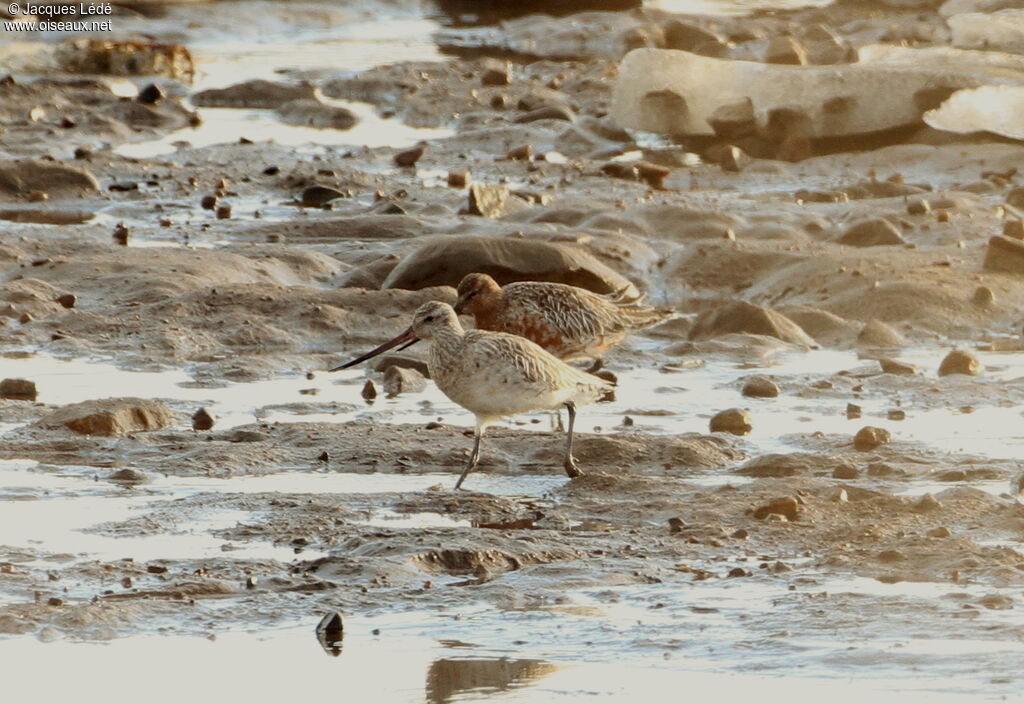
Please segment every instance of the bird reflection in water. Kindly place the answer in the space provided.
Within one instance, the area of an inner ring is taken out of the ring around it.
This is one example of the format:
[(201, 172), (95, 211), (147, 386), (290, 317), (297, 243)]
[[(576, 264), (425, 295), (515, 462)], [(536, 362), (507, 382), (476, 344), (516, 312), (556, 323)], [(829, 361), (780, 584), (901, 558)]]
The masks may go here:
[(482, 659), (457, 659), (438, 659), (431, 664), (427, 674), (426, 689), (426, 701), (430, 704), (448, 704), (458, 695), (468, 692), (487, 694), (506, 691), (528, 685), (557, 671), (558, 667), (552, 663), (543, 660), (498, 658)]

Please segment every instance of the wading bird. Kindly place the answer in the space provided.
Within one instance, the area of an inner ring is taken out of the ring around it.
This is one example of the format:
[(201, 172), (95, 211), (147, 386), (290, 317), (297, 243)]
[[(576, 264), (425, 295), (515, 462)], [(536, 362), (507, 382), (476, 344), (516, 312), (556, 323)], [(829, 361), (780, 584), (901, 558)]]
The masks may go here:
[(628, 299), (620, 294), (600, 295), (587, 290), (565, 284), (546, 282), (515, 282), (502, 287), (488, 274), (475, 273), (466, 275), (459, 284), (455, 312), (472, 314), (478, 329), (515, 334), (532, 341), (562, 360), (589, 358), (594, 362), (587, 371), (594, 372), (601, 368), (604, 353), (619, 343), (632, 332), (665, 320), (670, 314), (642, 304), (641, 299)]
[(481, 440), (486, 428), (501, 418), (533, 411), (567, 409), (569, 416), (566, 446), (563, 466), (570, 479), (583, 475), (573, 456), (573, 432), (577, 406), (597, 401), (613, 388), (608, 382), (566, 364), (536, 344), (522, 337), (505, 333), (477, 330), (467, 332), (463, 329), (453, 308), (443, 302), (430, 302), (422, 305), (416, 312), (411, 326), (403, 333), (376, 349), (330, 371), (346, 369), (395, 347), (422, 339), (430, 343), (427, 365), (432, 378), (446, 397), (476, 415), (474, 446), (468, 462), (455, 486), (457, 490), (479, 461)]

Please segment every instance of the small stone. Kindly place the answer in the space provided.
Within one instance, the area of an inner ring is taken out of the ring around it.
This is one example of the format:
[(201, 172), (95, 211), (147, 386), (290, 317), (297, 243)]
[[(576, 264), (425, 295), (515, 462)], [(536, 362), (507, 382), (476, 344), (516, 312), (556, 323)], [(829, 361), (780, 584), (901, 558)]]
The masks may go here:
[(151, 105), (156, 103), (165, 97), (164, 92), (155, 84), (151, 83), (141, 90), (139, 92), (137, 98), (138, 102)]
[(400, 152), (394, 155), (394, 162), (398, 167), (409, 168), (414, 167), (418, 160), (422, 157), (426, 150), (426, 145), (422, 143), (414, 147)]
[(317, 458), (319, 462), (326, 463), (330, 461), (330, 456), (328, 451), (324, 450), (320, 454)]
[(911, 215), (919, 215), (931, 212), (931, 204), (926, 198), (912, 198), (907, 203), (907, 213)]
[(796, 498), (790, 497), (775, 498), (770, 502), (755, 509), (753, 517), (759, 520), (764, 519), (768, 516), (774, 514), (783, 516), (790, 521), (794, 521), (798, 518), (799, 510), (799, 504)]
[(904, 561), (906, 557), (900, 550), (891, 549), (882, 551), (878, 555), (878, 560), (884, 563), (888, 563)]
[(375, 386), (372, 380), (367, 380), (362, 389), (361, 392), (362, 397), (366, 400), (369, 401), (377, 397), (377, 391)]
[(741, 540), (745, 539), (749, 537), (749, 533), (746, 529), (740, 528), (731, 533), (730, 537)]
[(509, 151), (506, 156), (509, 160), (524, 161), (529, 161), (533, 159), (534, 153), (533, 146), (530, 144), (525, 144)]
[(627, 415), (628, 416), (624, 416), (622, 424), (625, 427), (632, 427), (636, 424), (633, 418)]
[(468, 213), (485, 217), (498, 218), (505, 214), (511, 194), (509, 189), (503, 187), (479, 184), (474, 184), (469, 188), (468, 205)]
[(404, 393), (419, 393), (425, 390), (427, 385), (426, 378), (415, 369), (396, 366), (391, 366), (384, 372), (383, 387), (389, 399)]
[(27, 197), (28, 201), (34, 203), (43, 202), (49, 199), (49, 195), (46, 191), (35, 190), (28, 193)]
[(1000, 271), (1019, 274), (1024, 272), (1024, 241), (1000, 235), (996, 235), (989, 239), (983, 264), (984, 269), (994, 271)]
[(26, 324), (35, 319), (30, 313), (26, 312), (19, 317), (19, 323)]
[(511, 64), (506, 61), (500, 61), (496, 59), (487, 59), (484, 64), (485, 69), (480, 78), (481, 85), (486, 86), (502, 86), (511, 84)]
[(944, 526), (940, 526), (929, 530), (926, 534), (927, 537), (938, 538), (946, 538), (951, 536), (952, 534), (949, 528)]
[(872, 450), (884, 444), (891, 442), (891, 434), (887, 429), (871, 426), (865, 426), (858, 431), (854, 437), (853, 443), (856, 450), (867, 451)]
[(942, 482), (958, 482), (967, 480), (967, 473), (962, 470), (957, 470), (948, 470), (934, 474), (934, 480)]
[(735, 567), (729, 571), (727, 576), (730, 578), (736, 578), (747, 577), (751, 576), (751, 572), (747, 569), (742, 567)]
[(916, 374), (918, 370), (914, 365), (896, 360), (891, 358), (880, 358), (878, 361), (884, 373), (899, 375), (911, 375)]
[(122, 223), (118, 223), (114, 229), (112, 237), (114, 241), (123, 246), (127, 245), (130, 235), (129, 229)]
[(867, 322), (858, 335), (857, 342), (858, 347), (877, 348), (897, 348), (905, 346), (905, 339), (894, 328), (881, 321), (872, 319)]
[(77, 299), (74, 294), (63, 294), (56, 299), (59, 304), (66, 309), (70, 309), (75, 307)]
[(216, 219), (230, 219), (232, 214), (232, 209), (230, 205), (226, 204), (221, 204), (216, 209)]
[(541, 120), (557, 120), (571, 122), (576, 122), (576, 115), (572, 109), (562, 105), (548, 105), (523, 113), (515, 118), (514, 122), (519, 124), (528, 123)]
[(201, 200), (200, 204), (203, 209), (210, 210), (214, 210), (217, 208), (219, 201), (218, 197), (214, 195), (205, 195)]
[(938, 372), (939, 376), (958, 374), (973, 376), (978, 376), (983, 373), (984, 368), (980, 361), (974, 353), (968, 350), (958, 349), (954, 349), (942, 360)]
[(61, 606), (65, 603), (63, 599), (59, 597), (50, 597), (47, 602), (49, 606), (53, 606), (56, 607)]
[(464, 188), (468, 186), (470, 179), (470, 172), (467, 170), (460, 170), (458, 171), (449, 171), (447, 177), (447, 183), (449, 187), (456, 188)]
[(204, 407), (197, 410), (191, 417), (193, 429), (197, 431), (204, 431), (212, 429), (215, 424), (215, 417)]
[(854, 419), (862, 417), (862, 409), (858, 404), (848, 403), (846, 407), (846, 417), (849, 419)]
[(762, 376), (755, 376), (749, 378), (745, 381), (741, 391), (742, 395), (747, 397), (764, 398), (774, 398), (778, 396), (780, 391), (778, 386), (774, 382), (767, 378)]
[(258, 584), (258, 578), (255, 576), (248, 576), (245, 583), (246, 589), (255, 589)]
[(676, 517), (668, 518), (667, 524), (668, 523), (670, 529), (670, 533), (678, 533), (682, 532), (686, 525), (684, 521), (680, 518)]
[(764, 58), (765, 63), (791, 65), (807, 65), (807, 60), (806, 50), (795, 38), (787, 36), (775, 36), (770, 39)]
[(147, 484), (151, 482), (152, 478), (147, 474), (140, 470), (129, 468), (123, 468), (107, 476), (106, 479), (119, 484), (128, 485)]
[(671, 169), (667, 167), (651, 163), (651, 162), (640, 160), (634, 163), (634, 168), (640, 181), (657, 190), (663, 189), (664, 185), (664, 181), (671, 173)]
[(990, 306), (994, 304), (995, 300), (995, 295), (991, 288), (987, 286), (979, 286), (973, 293), (972, 300), (975, 305), (982, 306)]
[[(757, 125), (752, 102), (749, 97), (740, 101), (719, 106), (707, 120), (717, 136), (724, 140), (731, 140), (743, 138), (756, 132)], [(736, 150), (739, 147), (731, 147)], [(725, 148), (730, 148), (729, 144)]]
[(737, 146), (729, 144), (724, 145), (717, 145), (708, 149), (704, 155), (706, 160), (719, 165), (723, 171), (732, 172), (738, 172), (742, 170), (751, 163), (752, 159), (744, 150)]
[(838, 503), (847, 503), (849, 499), (847, 490), (843, 488), (839, 488), (832, 494), (831, 501)]
[(891, 409), (887, 411), (887, 418), (891, 420), (901, 421), (906, 419), (906, 412), (901, 409)]
[(856, 467), (851, 465), (840, 465), (833, 470), (832, 477), (838, 479), (849, 480), (858, 478), (860, 473)]
[[(344, 632), (343, 619), (341, 614), (335, 610), (327, 613), (318, 624), (315, 630), (317, 638), (321, 645), (325, 650), (333, 655), (339, 655), (341, 651), (341, 643), (343, 639)], [(374, 629), (374, 635), (379, 634), (379, 629)]]
[(168, 567), (161, 565), (147, 565), (146, 569), (148, 573), (155, 574), (164, 574), (168, 572)]
[(16, 378), (7, 378), (0, 381), (0, 398), (14, 400), (36, 401), (37, 397), (37, 388), (35, 382), (28, 380)]
[(930, 493), (926, 493), (914, 504), (913, 509), (915, 512), (922, 513), (934, 511), (942, 508), (942, 504)]
[(710, 421), (710, 432), (729, 432), (736, 435), (745, 435), (750, 433), (752, 429), (752, 419), (750, 413), (744, 409), (735, 408), (722, 411), (713, 416)]
[(133, 579), (129, 575), (121, 579), (121, 586), (127, 589), (133, 587)]
[(1006, 197), (1006, 203), (1009, 205), (1019, 209), (1024, 209), (1024, 187), (1015, 187), (1009, 191)]

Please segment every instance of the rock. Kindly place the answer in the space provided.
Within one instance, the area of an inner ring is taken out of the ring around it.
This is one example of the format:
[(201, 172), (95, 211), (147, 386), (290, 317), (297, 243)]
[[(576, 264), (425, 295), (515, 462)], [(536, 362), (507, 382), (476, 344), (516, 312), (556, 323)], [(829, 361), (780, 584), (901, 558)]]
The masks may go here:
[(738, 172), (742, 170), (751, 163), (751, 159), (740, 147), (728, 144), (726, 145), (718, 145), (708, 149), (705, 153), (705, 159), (719, 165), (724, 171), (731, 172)]
[(426, 151), (426, 144), (421, 143), (411, 148), (397, 153), (396, 153), (393, 158), (395, 164), (400, 167), (407, 168), (413, 168)]
[(117, 483), (134, 485), (152, 482), (152, 477), (142, 471), (130, 468), (126, 468), (117, 471), (107, 476), (107, 480)]
[(767, 378), (762, 376), (755, 376), (746, 379), (741, 391), (742, 395), (747, 397), (766, 398), (776, 398), (779, 394), (779, 388), (774, 382)]
[(745, 333), (775, 337), (783, 341), (809, 348), (816, 348), (817, 344), (793, 321), (776, 311), (743, 301), (735, 301), (700, 314), (695, 321), (689, 333), (689, 339), (695, 341), (710, 339), (732, 333)]
[(502, 86), (511, 84), (511, 62), (488, 58), (484, 60), (484, 69), (480, 81), (482, 86)]
[(316, 88), (310, 83), (292, 84), (256, 79), (247, 81), (227, 87), (200, 91), (191, 96), (192, 103), (197, 106), (208, 107), (276, 109), (287, 103), (295, 101), (316, 101)]
[(219, 198), (215, 195), (210, 194), (203, 196), (200, 202), (201, 208), (208, 210), (214, 210), (218, 207), (219, 203)]
[(321, 207), (333, 200), (346, 197), (350, 195), (333, 188), (319, 185), (316, 185), (305, 188), (300, 197), (300, 205), (304, 207)]
[(832, 473), (832, 477), (838, 479), (849, 480), (858, 478), (860, 474), (859, 470), (855, 466), (849, 465), (840, 465), (835, 468)]
[(232, 207), (228, 204), (220, 204), (216, 209), (215, 213), (217, 219), (230, 219), (232, 214)]
[(972, 301), (975, 305), (982, 306), (992, 306), (995, 302), (995, 295), (991, 288), (987, 286), (979, 286), (975, 291), (972, 297)]
[(428, 367), (425, 361), (412, 357), (399, 354), (384, 354), (374, 359), (372, 363), (372, 368), (375, 372), (384, 373), (391, 367), (396, 367), (414, 370), (425, 378), (430, 379)]
[(787, 36), (776, 36), (771, 38), (765, 52), (764, 61), (771, 64), (798, 65), (804, 65), (808, 63), (806, 50), (795, 38)]
[(999, 235), (995, 235), (989, 239), (983, 264), (984, 268), (991, 271), (999, 271), (1019, 274), (1024, 272), (1024, 241)]
[(340, 612), (334, 611), (326, 613), (317, 626), (315, 630), (318, 640), (323, 648), (329, 653), (333, 655), (339, 655), (341, 651), (341, 645), (344, 633), (343, 628), (343, 619)]
[(906, 344), (904, 338), (895, 330), (888, 325), (880, 321), (872, 319), (868, 321), (857, 336), (857, 343), (858, 347), (877, 348), (900, 348)]
[(819, 468), (819, 461), (806, 455), (767, 454), (756, 457), (745, 463), (734, 471), (738, 475), (760, 478), (778, 478), (794, 476), (809, 473)]
[(571, 122), (576, 122), (576, 113), (568, 107), (563, 105), (549, 105), (533, 110), (529, 111), (516, 117), (513, 122), (521, 124), (533, 122), (541, 120), (557, 120)]
[(69, 405), (51, 413), (38, 421), (38, 425), (45, 427), (53, 427), (64, 426), (77, 433), (85, 435), (110, 436), (121, 436), (136, 432), (161, 429), (175, 421), (172, 411), (162, 403), (147, 399), (125, 397), (86, 401)]
[(974, 353), (968, 350), (959, 349), (955, 349), (948, 353), (941, 363), (938, 372), (939, 376), (958, 374), (977, 376), (982, 374), (984, 370), (983, 365)]
[(847, 418), (850, 419), (860, 418), (862, 415), (862, 408), (858, 405), (852, 403), (848, 403), (846, 407), (845, 413)]
[(936, 481), (943, 482), (957, 482), (966, 481), (968, 477), (967, 473), (962, 470), (948, 470), (936, 473), (933, 477)]
[(878, 360), (884, 374), (885, 373), (899, 375), (912, 375), (918, 372), (916, 366), (890, 358), (881, 358)]
[(193, 430), (200, 431), (204, 431), (212, 429), (215, 424), (215, 417), (204, 407), (199, 409), (191, 416), (192, 426)]
[(36, 401), (37, 397), (37, 390), (36, 385), (33, 381), (15, 378), (7, 378), (0, 381), (0, 398), (15, 400)]
[(361, 390), (361, 395), (365, 400), (370, 401), (376, 398), (377, 394), (376, 388), (372, 380), (367, 380)]
[(881, 562), (886, 563), (900, 562), (906, 560), (906, 556), (901, 552), (894, 549), (881, 551), (876, 558)]
[(426, 378), (415, 369), (393, 366), (389, 366), (384, 374), (383, 387), (388, 397), (392, 398), (404, 393), (419, 393), (426, 389)]
[(752, 419), (750, 413), (744, 409), (735, 408), (722, 411), (714, 415), (710, 421), (710, 432), (729, 432), (736, 435), (745, 435), (750, 433), (752, 429)]
[(891, 434), (887, 429), (871, 426), (865, 426), (858, 431), (854, 437), (853, 442), (855, 449), (862, 451), (867, 451), (872, 450), (882, 445), (891, 442)]
[(728, 572), (727, 577), (730, 578), (736, 578), (747, 577), (751, 576), (751, 572), (747, 569), (742, 567), (734, 567)]
[(531, 144), (526, 144), (511, 150), (506, 154), (506, 158), (510, 160), (529, 161), (533, 159), (534, 152)]
[(899, 230), (890, 222), (883, 218), (872, 218), (859, 221), (845, 230), (838, 243), (850, 246), (865, 247), (874, 246), (901, 245), (906, 243)]
[(775, 514), (783, 516), (789, 521), (796, 521), (799, 515), (799, 504), (797, 499), (790, 497), (776, 498), (770, 502), (755, 509), (753, 513), (754, 518), (760, 520), (767, 518), (771, 514)]
[(1015, 187), (1008, 192), (1005, 201), (1008, 205), (1018, 209), (1024, 209), (1024, 187)]
[(99, 192), (99, 184), (93, 173), (82, 167), (68, 165), (60, 162), (37, 160), (0, 161), (0, 197), (26, 197), (33, 191), (45, 192), (51, 197), (66, 197), (81, 196)]
[(1024, 240), (1024, 221), (1020, 220), (1009, 220), (1003, 223), (1003, 236), (1018, 240)]
[(887, 418), (891, 420), (899, 420), (897, 421), (905, 420), (906, 416), (906, 412), (901, 409), (891, 409), (887, 411)]
[(633, 163), (638, 179), (653, 188), (659, 190), (664, 187), (664, 181), (671, 173), (671, 169), (667, 167), (659, 165), (643, 160), (640, 160)]
[(724, 140), (732, 140), (754, 134), (757, 130), (757, 125), (753, 105), (749, 97), (736, 102), (722, 105), (715, 109), (708, 119), (710, 125), (716, 135)]
[(670, 533), (674, 534), (682, 532), (686, 527), (686, 523), (681, 518), (677, 517), (672, 517), (667, 520), (670, 529)]
[(470, 214), (494, 218), (499, 218), (505, 215), (510, 204), (511, 192), (506, 187), (480, 184), (474, 184), (469, 187), (468, 204), (467, 209)]
[(930, 201), (925, 198), (913, 198), (908, 201), (907, 206), (907, 213), (911, 215), (920, 215), (929, 213), (932, 210)]
[(286, 124), (323, 129), (349, 130), (359, 122), (357, 116), (349, 109), (339, 106), (327, 105), (315, 99), (292, 100), (281, 105), (275, 110), (279, 119)]
[(625, 296), (636, 296), (640, 294), (629, 281), (582, 250), (563, 244), (516, 238), (469, 236), (447, 236), (429, 241), (404, 257), (383, 282), (382, 288), (399, 288), (417, 290), (433, 286), (456, 286), (466, 274), (478, 272), (490, 274), (502, 285), (516, 281), (552, 281), (576, 286), (600, 293), (612, 293), (622, 290)]
[(60, 44), (55, 53), (56, 59), (65, 71), (77, 73), (129, 76), (161, 75), (191, 83), (195, 72), (195, 64), (189, 51), (184, 45), (173, 43), (158, 43), (149, 41), (105, 39), (71, 39)]
[(467, 187), (470, 181), (470, 172), (467, 170), (448, 171), (447, 182), (448, 186), (454, 188), (463, 188)]
[(77, 301), (77, 297), (73, 294), (63, 294), (56, 299), (59, 304), (63, 307), (67, 309), (71, 309), (75, 307)]
[(942, 508), (942, 504), (930, 493), (926, 493), (913, 505), (913, 510), (918, 513), (923, 513), (935, 511)]
[(940, 526), (929, 530), (926, 532), (926, 536), (934, 538), (946, 538), (951, 536), (952, 534), (949, 528), (944, 526)]
[(727, 41), (713, 32), (682, 20), (672, 19), (662, 25), (666, 48), (685, 51), (708, 56), (723, 56), (728, 49)]

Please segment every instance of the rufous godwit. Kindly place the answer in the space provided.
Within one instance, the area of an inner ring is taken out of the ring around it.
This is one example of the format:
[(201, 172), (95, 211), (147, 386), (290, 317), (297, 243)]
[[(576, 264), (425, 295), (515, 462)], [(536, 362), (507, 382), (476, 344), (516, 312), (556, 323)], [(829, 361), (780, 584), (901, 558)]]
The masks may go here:
[(590, 372), (599, 370), (605, 352), (619, 343), (631, 332), (665, 320), (670, 314), (642, 304), (641, 299), (627, 299), (620, 295), (601, 295), (570, 285), (548, 282), (515, 282), (502, 287), (488, 274), (476, 273), (466, 275), (459, 284), (455, 311), (469, 313), (474, 317), (477, 329), (510, 333), (529, 339), (562, 360), (589, 358), (594, 361)]
[(452, 306), (441, 302), (427, 302), (416, 311), (412, 324), (406, 331), (372, 351), (330, 371), (346, 369), (399, 345), (422, 339), (430, 342), (427, 365), (431, 376), (440, 390), (450, 399), (476, 416), (474, 444), (469, 460), (455, 486), (457, 490), (479, 461), (481, 440), (486, 428), (503, 417), (539, 410), (555, 410), (565, 407), (569, 415), (564, 467), (568, 476), (572, 478), (582, 475), (573, 455), (573, 431), (577, 405), (595, 402), (613, 389), (610, 383), (566, 364), (531, 341), (516, 335), (480, 330), (464, 331)]

